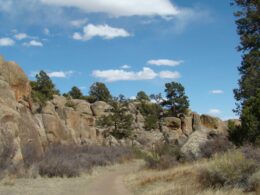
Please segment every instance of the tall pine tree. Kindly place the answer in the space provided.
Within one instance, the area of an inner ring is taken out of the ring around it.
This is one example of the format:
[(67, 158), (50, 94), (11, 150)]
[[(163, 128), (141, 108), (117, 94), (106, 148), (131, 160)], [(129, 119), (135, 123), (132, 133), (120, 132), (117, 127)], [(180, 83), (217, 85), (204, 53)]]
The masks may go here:
[(240, 137), (240, 142), (247, 142), (256, 143), (260, 141), (260, 109), (259, 105), (260, 81), (260, 0), (234, 0), (233, 4), (241, 9), (234, 14), (237, 18), (236, 22), (237, 26), (237, 32), (240, 37), (240, 44), (237, 51), (242, 52), (242, 62), (238, 69), (241, 77), (238, 82), (239, 88), (234, 90), (235, 99), (237, 100), (237, 107), (236, 112), (240, 114), (240, 117), (242, 124), (240, 128), (236, 130), (238, 132), (233, 132), (236, 136), (234, 137)]

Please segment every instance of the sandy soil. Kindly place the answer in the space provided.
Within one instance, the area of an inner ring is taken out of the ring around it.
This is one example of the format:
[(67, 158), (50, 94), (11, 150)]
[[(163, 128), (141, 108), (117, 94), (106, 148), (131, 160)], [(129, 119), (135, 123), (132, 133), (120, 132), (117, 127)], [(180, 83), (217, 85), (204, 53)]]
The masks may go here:
[(69, 179), (70, 178), (47, 178), (25, 179), (12, 179), (10, 178), (1, 182), (0, 185), (0, 195), (131, 195), (130, 191), (128, 190), (124, 181), (124, 177), (128, 174), (134, 172), (138, 170), (140, 166), (140, 162), (134, 161), (135, 162), (108, 167), (96, 168), (91, 175), (87, 174), (83, 174), (81, 177)]

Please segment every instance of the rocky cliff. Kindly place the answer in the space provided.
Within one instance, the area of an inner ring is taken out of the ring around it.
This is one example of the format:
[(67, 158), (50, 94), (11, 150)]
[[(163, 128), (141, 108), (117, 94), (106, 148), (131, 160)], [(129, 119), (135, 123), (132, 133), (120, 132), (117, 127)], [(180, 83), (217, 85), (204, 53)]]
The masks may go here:
[(24, 160), (28, 154), (28, 147), (30, 147), (30, 153), (40, 157), (49, 145), (53, 143), (70, 144), (76, 144), (80, 145), (85, 144), (125, 145), (135, 145), (138, 147), (151, 147), (155, 144), (165, 142), (181, 145), (184, 153), (192, 152), (195, 155), (199, 155), (199, 145), (207, 140), (210, 134), (226, 133), (227, 128), (226, 123), (217, 118), (205, 115), (199, 115), (192, 112), (186, 116), (183, 115), (178, 118), (172, 117), (163, 118), (161, 130), (144, 131), (144, 118), (137, 108), (137, 102), (129, 103), (129, 112), (134, 116), (134, 122), (132, 125), (134, 129), (134, 134), (131, 139), (116, 140), (115, 138), (106, 134), (104, 130), (96, 127), (96, 119), (107, 113), (104, 111), (111, 106), (104, 102), (96, 102), (91, 104), (83, 100), (69, 100), (61, 96), (54, 96), (53, 100), (48, 102), (41, 110), (37, 104), (32, 104), (30, 95), (31, 91), (29, 80), (21, 68), (15, 62), (5, 62), (3, 58), (0, 58), (0, 153), (2, 152), (5, 145), (8, 144), (15, 147), (15, 152), (12, 158), (16, 162), (20, 162)]

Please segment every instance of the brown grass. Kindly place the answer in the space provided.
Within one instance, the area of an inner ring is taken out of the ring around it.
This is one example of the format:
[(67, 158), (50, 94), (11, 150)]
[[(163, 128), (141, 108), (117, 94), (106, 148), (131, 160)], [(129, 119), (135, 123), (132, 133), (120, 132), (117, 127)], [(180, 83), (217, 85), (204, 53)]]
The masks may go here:
[[(243, 188), (233, 185), (218, 188), (209, 186), (205, 186), (205, 181), (201, 180), (201, 170), (206, 167), (213, 168), (210, 166), (222, 164), (226, 168), (233, 165), (227, 162), (230, 154), (226, 154), (226, 158), (221, 159), (222, 157), (218, 156), (212, 159), (204, 159), (197, 161), (184, 164), (180, 164), (170, 169), (164, 170), (158, 170), (144, 169), (130, 175), (126, 179), (127, 183), (129, 183), (130, 187), (136, 195), (142, 194), (147, 195), (173, 195), (213, 195), (236, 195), (245, 194), (247, 189)], [(259, 172), (258, 172), (251, 176), (250, 183), (251, 191), (248, 190), (247, 193), (252, 194), (256, 194), (259, 190)], [(244, 166), (241, 161), (236, 164), (233, 162), (237, 168), (235, 175), (239, 177), (236, 173), (248, 174), (247, 167), (251, 168), (250, 160)], [(238, 152), (233, 155), (236, 160), (240, 159), (244, 160), (245, 159), (239, 155), (242, 154)], [(233, 169), (232, 172), (235, 172)]]

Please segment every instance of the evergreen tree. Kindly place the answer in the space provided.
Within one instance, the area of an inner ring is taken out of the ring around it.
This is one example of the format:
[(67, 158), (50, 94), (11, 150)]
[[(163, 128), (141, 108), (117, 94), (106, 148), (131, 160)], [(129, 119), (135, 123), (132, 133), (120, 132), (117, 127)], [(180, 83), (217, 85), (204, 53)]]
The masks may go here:
[(36, 76), (36, 81), (31, 81), (32, 93), (32, 97), (34, 101), (43, 104), (47, 101), (53, 99), (53, 95), (59, 95), (59, 91), (55, 88), (55, 86), (49, 76), (48, 76), (46, 72), (42, 71), (40, 71)]
[(260, 127), (259, 123), (260, 119), (259, 112), (259, 102), (260, 94), (259, 96), (260, 86), (260, 0), (234, 0), (233, 6), (234, 5), (238, 6), (241, 9), (234, 14), (237, 18), (236, 22), (237, 26), (237, 32), (240, 37), (240, 44), (238, 47), (238, 51), (242, 52), (242, 62), (238, 69), (241, 76), (239, 82), (239, 88), (234, 90), (234, 95), (237, 102), (237, 107), (236, 112), (240, 115), (241, 123), (241, 127), (234, 128), (230, 130), (230, 139), (236, 143), (243, 144), (244, 142), (248, 142), (256, 144), (260, 141)]
[(236, 20), (237, 28), (237, 32), (240, 37), (241, 42), (237, 50), (243, 52), (242, 58), (242, 62), (238, 70), (239, 70), (241, 77), (239, 81), (239, 88), (234, 90), (235, 97), (238, 102), (238, 107), (237, 111), (240, 113), (243, 108), (243, 106), (249, 98), (256, 96), (257, 89), (260, 88), (260, 31), (260, 4), (259, 0), (234, 0), (234, 4), (240, 7), (242, 9), (234, 14), (238, 19)]
[(143, 91), (139, 91), (136, 96), (136, 99), (139, 101), (150, 101), (150, 99), (147, 94)]
[(189, 107), (189, 102), (188, 98), (185, 94), (185, 89), (180, 83), (174, 82), (170, 82), (172, 83), (166, 83), (165, 86), (166, 100), (163, 100), (161, 104), (167, 108), (168, 108), (171, 115), (176, 117), (178, 114), (182, 113), (186, 113), (186, 112)]
[(72, 88), (68, 93), (73, 99), (82, 99), (83, 97), (83, 95), (81, 91), (78, 87), (74, 86)]
[(90, 89), (89, 93), (90, 97), (95, 99), (95, 101), (101, 101), (110, 102), (108, 101), (112, 99), (112, 97), (109, 90), (108, 89), (105, 84), (100, 82), (97, 82), (93, 84), (90, 88)]
[(105, 127), (113, 127), (113, 132), (112, 130), (111, 134), (118, 139), (126, 138), (131, 136), (133, 119), (132, 115), (127, 113), (128, 111), (128, 101), (122, 95), (117, 98), (114, 98), (110, 103), (111, 107), (112, 108), (107, 111), (109, 111), (109, 115), (101, 117), (97, 122), (98, 126)]
[(142, 104), (138, 105), (138, 109), (143, 116), (145, 120), (144, 124), (144, 128), (149, 131), (150, 130), (158, 129), (159, 127), (160, 113), (161, 115), (162, 109), (160, 105), (161, 104), (156, 104), (151, 102), (141, 101), (141, 103)]

